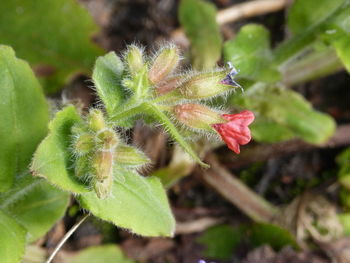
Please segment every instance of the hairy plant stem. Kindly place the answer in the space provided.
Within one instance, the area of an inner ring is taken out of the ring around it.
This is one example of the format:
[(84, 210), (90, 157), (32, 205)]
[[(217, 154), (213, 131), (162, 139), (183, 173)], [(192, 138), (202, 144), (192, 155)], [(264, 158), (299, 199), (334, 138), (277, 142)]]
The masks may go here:
[(53, 252), (47, 260), (46, 263), (50, 263), (56, 255), (63, 245), (76, 230), (89, 216), (91, 214), (87, 214), (78, 222), (68, 231), (57, 245), (54, 250)]
[(140, 103), (142, 104), (136, 104), (138, 105), (130, 108), (125, 109), (127, 110), (121, 112), (121, 113), (116, 114), (111, 117), (110, 120), (114, 122), (117, 122), (126, 118), (134, 116), (145, 112), (143, 112), (144, 107), (144, 103)]
[(209, 166), (201, 161), (201, 160), (198, 156), (193, 150), (190, 146), (190, 145), (186, 143), (184, 139), (178, 131), (178, 130), (168, 117), (156, 106), (151, 103), (144, 103), (145, 110), (146, 112), (150, 112), (153, 117), (155, 118), (166, 127), (167, 131), (177, 143), (179, 143), (192, 158), (203, 167), (208, 168)]

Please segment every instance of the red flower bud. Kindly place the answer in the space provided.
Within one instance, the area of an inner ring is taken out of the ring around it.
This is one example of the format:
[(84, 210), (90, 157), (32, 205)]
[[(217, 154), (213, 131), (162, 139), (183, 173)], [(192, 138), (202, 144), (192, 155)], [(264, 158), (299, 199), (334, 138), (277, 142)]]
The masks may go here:
[(238, 154), (240, 153), (240, 145), (244, 145), (250, 142), (251, 138), (251, 134), (248, 125), (254, 121), (254, 115), (251, 111), (245, 110), (238, 114), (224, 114), (221, 116), (229, 122), (223, 123), (213, 124), (212, 127), (220, 134), (222, 138), (231, 150)]

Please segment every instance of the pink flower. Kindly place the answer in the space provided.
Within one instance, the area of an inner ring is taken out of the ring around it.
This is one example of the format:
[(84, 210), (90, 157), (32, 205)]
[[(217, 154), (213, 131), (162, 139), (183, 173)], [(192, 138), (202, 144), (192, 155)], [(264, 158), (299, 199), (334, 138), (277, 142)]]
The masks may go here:
[(244, 145), (250, 142), (251, 138), (251, 134), (248, 125), (254, 121), (254, 115), (251, 111), (245, 110), (240, 113), (236, 114), (224, 114), (221, 116), (229, 122), (223, 123), (213, 124), (212, 127), (220, 134), (222, 138), (231, 150), (238, 154), (240, 153), (240, 145)]

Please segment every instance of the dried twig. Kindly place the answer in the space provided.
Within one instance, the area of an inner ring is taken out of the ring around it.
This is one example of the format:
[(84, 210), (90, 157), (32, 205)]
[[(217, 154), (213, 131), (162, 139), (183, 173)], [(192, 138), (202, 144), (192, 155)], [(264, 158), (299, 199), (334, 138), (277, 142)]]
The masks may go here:
[(210, 154), (207, 156), (206, 161), (212, 167), (209, 169), (200, 171), (199, 175), (200, 174), (205, 182), (211, 186), (220, 194), (227, 200), (232, 203), (242, 211), (253, 219), (260, 222), (270, 222), (275, 216), (278, 212), (278, 209), (273, 206), (250, 189), (243, 183), (221, 165), (219, 163), (214, 156)]
[(86, 214), (83, 218), (72, 227), (65, 235), (55, 248), (51, 255), (50, 256), (47, 260), (46, 263), (50, 263), (53, 259), (64, 244), (69, 238), (83, 222), (88, 218), (90, 214)]

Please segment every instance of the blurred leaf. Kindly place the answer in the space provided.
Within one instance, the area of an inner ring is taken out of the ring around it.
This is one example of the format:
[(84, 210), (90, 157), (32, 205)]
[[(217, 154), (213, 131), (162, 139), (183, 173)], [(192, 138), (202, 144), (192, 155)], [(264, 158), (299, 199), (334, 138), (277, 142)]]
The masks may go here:
[[(268, 85), (261, 83), (257, 83), (251, 87), (243, 94), (239, 96), (238, 94), (232, 97), (231, 105), (236, 106), (240, 106), (255, 111), (258, 123), (260, 117), (267, 121), (272, 121), (282, 126), (287, 128), (294, 133), (294, 135), (309, 143), (318, 144), (325, 142), (332, 136), (335, 130), (335, 122), (330, 116), (313, 110), (309, 102), (296, 92), (285, 88), (272, 85)], [(259, 137), (264, 141), (269, 141), (274, 140), (270, 138), (273, 133), (263, 132), (266, 134), (266, 138)], [(291, 134), (288, 133), (288, 139)]]
[(302, 0), (295, 0), (290, 8), (287, 21), (289, 28), (293, 33), (293, 37), (286, 41), (276, 48), (275, 53), (275, 62), (279, 64), (284, 62), (302, 50), (316, 39), (320, 34), (324, 33), (328, 23), (332, 21), (344, 8), (348, 4), (349, 0), (325, 0), (321, 3), (316, 0), (310, 0), (306, 1)]
[(336, 50), (338, 56), (345, 66), (348, 72), (350, 72), (350, 5), (343, 9), (341, 13), (334, 18), (328, 25), (324, 35), (325, 39), (329, 41)]
[(338, 214), (338, 216), (339, 220), (343, 227), (344, 235), (349, 236), (350, 236), (350, 213), (341, 213), (343, 214)]
[(70, 151), (70, 139), (72, 136), (71, 130), (74, 124), (79, 123), (81, 119), (74, 106), (69, 106), (56, 113), (54, 118), (49, 125), (49, 135), (41, 142), (34, 155), (31, 167), (31, 169), (34, 175), (46, 178), (50, 183), (64, 190), (76, 193), (80, 193), (88, 191), (87, 187), (74, 175), (73, 155)]
[(260, 25), (250, 24), (242, 27), (237, 35), (234, 39), (227, 41), (224, 45), (223, 53), (225, 62), (231, 62), (240, 72), (238, 76), (244, 78), (266, 82), (277, 82), (281, 77), (275, 65), (272, 64), (272, 55), (270, 45), (269, 33), (266, 28)]
[(102, 101), (105, 107), (108, 114), (111, 115), (116, 111), (116, 107), (121, 104), (124, 97), (124, 93), (121, 84), (121, 79), (124, 67), (122, 62), (118, 56), (114, 52), (110, 52), (104, 56), (99, 57), (96, 61), (92, 76), (96, 89), (97, 93), (99, 97)]
[(228, 260), (234, 253), (236, 248), (240, 243), (244, 237), (244, 233), (242, 228), (237, 227), (233, 227), (229, 225), (217, 225), (206, 230), (197, 240), (197, 242), (206, 247), (203, 255), (210, 258), (224, 260)]
[(299, 247), (295, 239), (292, 234), (285, 229), (273, 224), (265, 223), (255, 223), (252, 227), (248, 228), (249, 230), (249, 237), (254, 246), (260, 246), (265, 244), (269, 244), (273, 248), (276, 250), (279, 250), (288, 245), (293, 247), (294, 249), (298, 249)]
[(69, 199), (69, 193), (60, 190), (48, 184), (45, 180), (34, 178), (30, 174), (26, 174), (16, 179), (16, 183), (10, 190), (0, 195), (0, 209), (4, 210), (7, 214), (12, 216), (15, 220), (27, 229), (29, 241), (34, 241), (46, 233), (52, 226), (59, 219), (64, 215)]
[(20, 262), (22, 255), (23, 257), (25, 246), (25, 239), (26, 231), (13, 219), (0, 210), (0, 253), (2, 262), (11, 263), (16, 263)]
[(196, 70), (210, 69), (215, 66), (221, 55), (221, 50), (222, 40), (219, 28), (216, 22), (216, 10), (213, 4), (200, 0), (181, 0), (179, 8), (179, 20), (185, 32), (191, 43), (191, 54), (194, 67)]
[(143, 177), (133, 172), (125, 170), (124, 174), (125, 182), (114, 181), (111, 197), (104, 199), (99, 199), (94, 192), (85, 193), (77, 197), (82, 207), (88, 210), (93, 214), (101, 219), (109, 221), (120, 227), (129, 229), (134, 233), (145, 236), (173, 236), (175, 226), (175, 222), (168, 203), (165, 191), (158, 178), (152, 177)]
[(0, 153), (0, 192), (5, 191), (11, 187), (16, 174), (22, 173), (27, 167), (34, 151), (37, 145), (47, 132), (48, 114), (48, 107), (42, 90), (38, 82), (28, 64), (24, 61), (16, 58), (14, 51), (9, 47), (0, 45), (0, 94), (1, 98), (0, 109), (1, 114), (0, 131), (1, 150)]
[(343, 151), (338, 155), (336, 159), (338, 164), (340, 167), (338, 174), (338, 179), (341, 184), (349, 191), (350, 191), (350, 148), (347, 148), (347, 149)]
[(288, 19), (287, 23), (290, 30), (295, 34), (303, 32), (309, 28), (314, 28), (319, 25), (323, 23), (332, 17), (343, 5), (348, 0), (324, 0), (321, 2), (318, 0), (295, 0), (289, 10)]
[(51, 93), (59, 90), (70, 75), (78, 71), (89, 72), (93, 64), (95, 59), (102, 51), (89, 41), (93, 33), (97, 31), (97, 28), (88, 12), (76, 0), (36, 0), (32, 1), (14, 0), (7, 0), (5, 1), (0, 1), (0, 35), (1, 43), (11, 45), (18, 52), (18, 56), (27, 60), (34, 66), (46, 66), (52, 74), (46, 79), (44, 87), (47, 92)]
[(291, 129), (276, 122), (270, 119), (262, 117), (258, 117), (250, 126), (250, 128), (252, 133), (252, 137), (257, 141), (270, 143), (279, 142), (291, 139), (295, 136)]
[(120, 248), (115, 245), (102, 245), (104, 246), (100, 246), (90, 247), (81, 251), (70, 259), (69, 258), (68, 263), (101, 263), (99, 262), (108, 263), (132, 263), (136, 262), (132, 260), (127, 258), (123, 255), (123, 253)]

